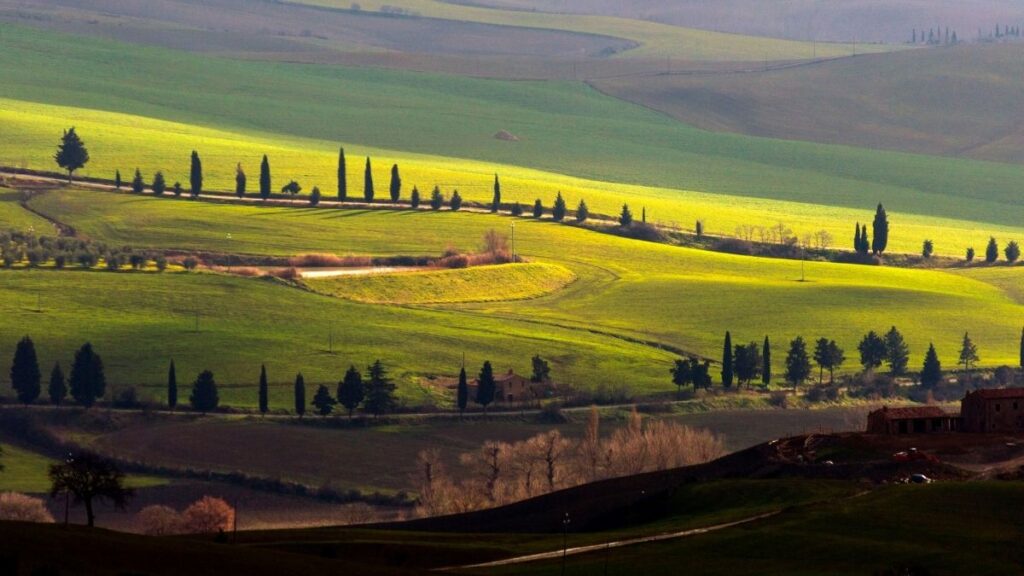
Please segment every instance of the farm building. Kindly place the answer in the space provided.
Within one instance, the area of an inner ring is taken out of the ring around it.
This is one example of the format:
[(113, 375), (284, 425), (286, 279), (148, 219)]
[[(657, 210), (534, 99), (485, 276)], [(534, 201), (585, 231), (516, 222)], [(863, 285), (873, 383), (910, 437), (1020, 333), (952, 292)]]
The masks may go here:
[(1024, 433), (1024, 388), (1006, 388), (1002, 389), (983, 389), (967, 393), (961, 401), (960, 414), (951, 414), (935, 406), (903, 407), (884, 407), (868, 414), (867, 432), (873, 434), (918, 434), (960, 431), (978, 433)]
[(1004, 389), (984, 389), (968, 393), (961, 401), (961, 408), (962, 430), (969, 432), (994, 432), (998, 433), (1015, 432), (1024, 432), (1024, 388), (1008, 388)]
[[(551, 386), (547, 383), (536, 383), (526, 377), (517, 374), (510, 368), (507, 373), (495, 376), (495, 403), (505, 403), (509, 404), (534, 401), (545, 397)], [(475, 398), (478, 385), (478, 379), (474, 379), (469, 382), (469, 399)]]
[(950, 432), (958, 430), (960, 421), (959, 415), (949, 413), (936, 406), (921, 406), (919, 407), (885, 407), (871, 412), (868, 416), (867, 432), (873, 434), (895, 435), (900, 434), (916, 434)]

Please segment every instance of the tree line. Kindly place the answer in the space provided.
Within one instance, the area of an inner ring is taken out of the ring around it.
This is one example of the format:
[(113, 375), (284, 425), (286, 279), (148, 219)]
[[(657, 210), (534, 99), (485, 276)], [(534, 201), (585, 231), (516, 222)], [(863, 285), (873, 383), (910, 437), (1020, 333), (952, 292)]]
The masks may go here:
[[(724, 336), (720, 375), (721, 386), (726, 390), (743, 386), (750, 388), (756, 380), (766, 389), (773, 381), (770, 338), (766, 336), (762, 343), (753, 342), (733, 345), (731, 333), (727, 331)], [(841, 369), (847, 359), (845, 351), (832, 339), (820, 338), (814, 342), (813, 350), (809, 352), (807, 342), (799, 336), (790, 341), (784, 363), (783, 380), (795, 390), (811, 378), (814, 365), (818, 367), (818, 385), (824, 384), (824, 375), (828, 373), (830, 385), (834, 383), (835, 372)], [(857, 345), (860, 366), (866, 372), (873, 372), (885, 365), (891, 377), (907, 376), (910, 349), (903, 335), (894, 325), (886, 333), (880, 334), (872, 330), (864, 335)], [(690, 356), (685, 359), (677, 359), (670, 370), (672, 382), (680, 392), (689, 385), (695, 390), (711, 388), (712, 382), (710, 360)], [(943, 371), (934, 344), (930, 342), (920, 373), (920, 383), (927, 388), (933, 388), (941, 382)], [(970, 374), (980, 360), (977, 347), (968, 333), (964, 332), (957, 364)], [(1024, 329), (1021, 331), (1019, 368), (1024, 370)]]

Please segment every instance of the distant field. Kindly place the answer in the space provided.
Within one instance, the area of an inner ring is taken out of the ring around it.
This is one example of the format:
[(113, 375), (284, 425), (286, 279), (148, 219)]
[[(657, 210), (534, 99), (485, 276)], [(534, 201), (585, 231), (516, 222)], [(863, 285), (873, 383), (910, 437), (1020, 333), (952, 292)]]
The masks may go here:
[[(482, 7), (483, 3), (461, 3), (438, 0), (372, 0), (359, 3), (364, 11), (378, 11), (385, 6), (396, 7), (428, 17), (530, 28), (561, 30), (629, 39), (640, 46), (621, 54), (627, 57), (671, 57), (686, 60), (754, 61), (807, 59), (813, 56), (824, 57), (845, 56), (854, 52), (852, 44), (820, 44), (816, 47), (809, 43), (760, 37), (753, 37), (677, 27), (646, 20), (590, 15), (574, 15), (498, 9)], [(289, 0), (293, 3), (347, 9), (352, 5), (344, 0)], [(888, 46), (870, 46), (860, 48), (871, 52), (891, 50)]]
[[(507, 199), (527, 201), (564, 189), (573, 205), (582, 186), (593, 209), (615, 213), (622, 201), (647, 204), (653, 219), (689, 224), (703, 217), (711, 230), (731, 232), (736, 224), (781, 219), (805, 233), (819, 228), (821, 219), (837, 215), (830, 228), (845, 237), (853, 221), (866, 218), (877, 200), (908, 219), (914, 214), (1008, 226), (1024, 222), (1024, 207), (1016, 200), (1024, 167), (762, 139), (700, 131), (572, 83), (486, 81), (439, 75), (329, 67), (235, 62), (148, 48), (127, 51), (122, 44), (34, 32), (5, 25), (0, 67), (7, 81), (0, 89), (9, 135), (0, 146), (0, 162), (51, 168), (52, 146), (61, 128), (76, 123), (93, 150), (94, 161), (85, 172), (109, 177), (115, 167), (127, 174), (138, 165), (147, 176), (163, 168), (171, 180), (183, 180), (188, 152), (195, 147), (204, 155), (210, 186), (228, 188), (235, 164), (242, 160), (253, 184), (261, 153), (270, 153), (276, 182), (292, 177), (331, 193), (337, 144), (349, 142), (351, 181), (356, 184), (363, 155), (375, 155), (379, 187), (385, 187), (387, 166), (397, 159), (406, 167), (405, 186), (455, 188), (471, 199), (488, 199), (494, 171), (507, 177)], [(688, 202), (723, 199), (679, 190), (731, 195), (710, 212)], [(522, 138), (519, 142), (499, 142), (492, 136), (503, 128)], [(76, 108), (52, 108), (26, 102), (33, 99)], [(136, 115), (185, 123), (154, 124)], [(657, 189), (625, 187), (601, 181), (646, 185)], [(585, 176), (586, 184), (551, 173)], [(922, 238), (916, 237), (903, 248), (916, 251)], [(115, 117), (94, 110), (115, 110), (126, 115)], [(941, 253), (946, 243), (936, 238)]]
[(769, 137), (898, 150), (1008, 162), (1024, 162), (1024, 132), (1018, 96), (1024, 88), (1024, 43), (996, 45), (975, 45), (952, 48), (907, 51), (896, 54), (866, 56), (780, 70), (742, 74), (690, 75), (657, 75), (592, 81), (601, 91), (664, 112), (678, 120), (705, 129)]
[(306, 279), (302, 282), (317, 292), (366, 303), (387, 304), (445, 304), (471, 302), (517, 300), (535, 298), (562, 288), (575, 279), (573, 273), (563, 267), (549, 264), (528, 263), (524, 264), (476, 267), (465, 269), (377, 274), (315, 279)]
[[(805, 283), (799, 282), (801, 262), (736, 256), (634, 241), (547, 222), (470, 213), (268, 208), (177, 201), (98, 192), (56, 192), (40, 196), (33, 205), (74, 225), (81, 233), (108, 243), (276, 254), (329, 251), (344, 254), (436, 254), (449, 245), (471, 251), (488, 229), (504, 230), (516, 221), (517, 252), (531, 261), (569, 269), (578, 279), (563, 289), (531, 300), (433, 306), (429, 309), (363, 304), (312, 294), (267, 281), (202, 274), (149, 274), (30, 271), (4, 272), (10, 322), (0, 332), (0, 358), (25, 330), (38, 335), (45, 365), (58, 353), (65, 358), (81, 339), (92, 338), (111, 358), (108, 370), (118, 381), (161, 386), (169, 356), (178, 359), (179, 373), (190, 376), (204, 367), (215, 367), (225, 384), (251, 386), (263, 361), (272, 366), (276, 405), (288, 407), (290, 378), (301, 369), (309, 381), (335, 383), (350, 362), (363, 366), (380, 356), (389, 361), (409, 400), (437, 397), (438, 391), (422, 384), (424, 375), (454, 375), (464, 350), (472, 367), (486, 359), (525, 372), (533, 353), (548, 356), (562, 380), (587, 388), (601, 382), (626, 382), (637, 391), (667, 390), (670, 355), (660, 345), (718, 358), (724, 330), (732, 330), (735, 342), (760, 341), (767, 333), (780, 351), (793, 336), (836, 338), (847, 351), (847, 370), (855, 368), (855, 345), (864, 332), (896, 325), (907, 335), (915, 368), (929, 342), (935, 343), (946, 366), (953, 368), (963, 330), (969, 330), (980, 347), (984, 365), (1016, 364), (1023, 309), (1003, 283), (981, 281), (948, 272), (807, 262)], [(251, 388), (229, 388), (223, 394), (233, 402), (254, 403)], [(326, 341), (333, 328), (338, 355), (326, 354)], [(192, 333), (195, 308), (200, 308), (203, 333)], [(34, 313), (37, 293), (42, 295), (44, 314)], [(137, 350), (162, 350), (159, 356), (139, 355)], [(785, 354), (776, 353), (777, 375)]]
[(26, 210), (19, 205), (19, 193), (14, 190), (0, 187), (0, 229), (26, 231), (32, 229), (41, 234), (54, 234), (53, 227), (48, 221)]

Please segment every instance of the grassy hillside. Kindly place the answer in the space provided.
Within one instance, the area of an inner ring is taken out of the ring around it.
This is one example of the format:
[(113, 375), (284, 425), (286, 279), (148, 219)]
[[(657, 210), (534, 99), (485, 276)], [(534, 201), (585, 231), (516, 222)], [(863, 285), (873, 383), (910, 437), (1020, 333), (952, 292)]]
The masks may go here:
[(700, 128), (769, 137), (902, 150), (1018, 163), (1024, 161), (1022, 119), (1018, 96), (1024, 87), (1023, 44), (1004, 44), (907, 51), (896, 54), (867, 56), (767, 72), (690, 76), (656, 75), (594, 81), (603, 92), (662, 111), (679, 120)]
[[(769, 140), (700, 131), (572, 83), (482, 81), (449, 76), (314, 66), (235, 62), (146, 48), (127, 51), (124, 45), (2, 27), (4, 50), (0, 56), (0, 67), (8, 81), (0, 89), (0, 97), (78, 107), (45, 110), (7, 100), (4, 122), (13, 128), (0, 147), (1, 161), (48, 168), (58, 127), (79, 123), (87, 142), (93, 142), (95, 162), (86, 171), (108, 177), (113, 168), (172, 169), (171, 180), (180, 178), (189, 150), (197, 148), (206, 155), (211, 185), (228, 182), (237, 161), (243, 161), (252, 177), (261, 152), (274, 156), (277, 178), (298, 177), (332, 191), (334, 158), (338, 141), (405, 151), (380, 154), (378, 170), (397, 159), (417, 160), (443, 173), (405, 179), (423, 189), (461, 185), (443, 177), (458, 172), (478, 173), (475, 186), (461, 191), (476, 198), (489, 196), (491, 174), (512, 165), (585, 176), (595, 181), (621, 182), (809, 204), (793, 211), (794, 218), (823, 213), (822, 205), (863, 210), (882, 200), (892, 211), (1006, 225), (1024, 222), (1024, 208), (1015, 200), (1024, 167)], [(687, 222), (703, 216), (714, 227), (718, 214), (705, 215), (693, 210), (669, 211), (669, 200), (680, 198), (670, 191), (622, 192), (607, 197), (601, 210), (636, 193), (639, 203), (650, 197), (654, 218)], [(196, 132), (194, 127), (148, 125), (134, 117), (102, 118), (80, 109), (109, 110), (231, 131), (235, 136), (219, 142), (225, 133)], [(283, 145), (310, 158), (298, 166), (281, 165)], [(380, 150), (350, 147), (352, 182), (357, 182), (361, 155)], [(495, 132), (505, 129), (522, 138), (514, 143), (493, 139)], [(537, 197), (525, 182), (519, 192), (511, 182), (510, 197)], [(552, 178), (545, 191), (571, 183)], [(312, 139), (288, 143), (286, 135)], [(454, 159), (476, 159), (483, 165)], [(411, 157), (409, 151), (432, 156)], [(240, 138), (248, 145), (232, 145)]]
[[(564, 289), (531, 300), (447, 305), (429, 310), (363, 304), (307, 293), (266, 281), (201, 274), (113, 274), (97, 272), (14, 271), (5, 273), (10, 318), (0, 342), (14, 343), (25, 330), (39, 335), (45, 365), (87, 337), (112, 357), (108, 369), (118, 380), (160, 385), (168, 357), (178, 358), (180, 373), (188, 375), (213, 366), (226, 384), (250, 384), (259, 363), (270, 362), (275, 382), (286, 384), (301, 369), (309, 381), (335, 382), (348, 363), (364, 364), (383, 356), (404, 383), (407, 399), (435, 394), (416, 385), (419, 376), (454, 373), (465, 350), (471, 366), (488, 359), (525, 372), (529, 357), (539, 352), (551, 359), (561, 380), (587, 387), (598, 382), (626, 382), (637, 390), (667, 389), (670, 354), (657, 347), (666, 346), (718, 357), (725, 329), (739, 342), (761, 340), (767, 333), (781, 350), (793, 336), (836, 338), (847, 351), (849, 369), (853, 369), (856, 343), (866, 330), (884, 330), (894, 323), (906, 334), (912, 350), (911, 366), (918, 366), (927, 343), (934, 341), (946, 366), (954, 366), (962, 331), (970, 329), (986, 365), (1015, 364), (1024, 309), (1002, 287), (948, 272), (807, 262), (805, 282), (799, 282), (801, 262), (751, 258), (640, 242), (530, 219), (517, 219), (517, 252), (533, 262), (552, 264), (571, 271), (578, 279)], [(269, 208), (219, 205), (95, 192), (50, 193), (33, 201), (94, 239), (140, 247), (170, 247), (280, 254), (316, 251), (361, 254), (436, 254), (448, 246), (474, 249), (487, 229), (506, 230), (511, 218), (472, 213)], [(323, 352), (332, 326), (340, 356)], [(195, 307), (201, 310), (202, 333), (192, 333)], [(289, 390), (283, 385), (276, 401), (287, 406)], [(34, 312), (37, 292), (42, 295), (44, 314)], [(416, 275), (399, 275), (388, 281), (416, 280)], [(137, 351), (161, 349), (158, 358)], [(73, 294), (62, 293), (69, 282), (77, 287)], [(237, 392), (248, 403), (250, 391)], [(421, 290), (412, 284), (399, 290)]]
[(563, 267), (549, 264), (528, 263), (514, 265), (486, 266), (452, 270), (406, 272), (312, 279), (306, 279), (302, 282), (317, 292), (366, 303), (385, 304), (443, 304), (531, 299), (561, 289), (575, 279), (573, 273)]
[[(799, 575), (835, 574), (858, 575), (884, 570), (915, 570), (937, 575), (958, 574), (1003, 574), (1016, 570), (1020, 557), (1008, 543), (1021, 536), (1017, 505), (1021, 497), (1018, 483), (937, 483), (929, 486), (897, 486), (878, 490), (868, 496), (798, 509), (750, 526), (678, 540), (621, 549), (609, 555), (595, 554), (568, 559), (567, 574), (595, 573), (607, 565), (610, 573), (623, 574), (640, 570), (649, 574), (677, 574), (679, 564), (687, 564), (689, 574), (749, 574), (780, 573)], [(529, 565), (531, 574), (560, 574), (562, 569), (560, 561)], [(521, 573), (523, 565), (475, 573), (506, 574)], [(917, 519), (912, 530), (907, 527), (908, 517)], [(799, 554), (793, 554), (793, 546), (799, 546)]]
[[(824, 44), (814, 47), (811, 43), (736, 35), (667, 25), (643, 19), (633, 19), (591, 15), (569, 15), (482, 7), (483, 3), (446, 2), (442, 0), (371, 0), (359, 3), (363, 10), (378, 11), (384, 6), (396, 7), (428, 17), (530, 28), (550, 29), (608, 36), (628, 39), (640, 45), (636, 48), (620, 54), (625, 57), (670, 57), (685, 60), (745, 61), (807, 59), (816, 54), (820, 57), (846, 56), (854, 52), (851, 44)], [(348, 10), (352, 3), (341, 0), (290, 0), (294, 3)], [(866, 46), (869, 52), (888, 50), (886, 46)]]
[(19, 204), (20, 194), (12, 189), (0, 187), (0, 228), (24, 231), (32, 229), (41, 234), (53, 234), (53, 227), (49, 222), (25, 209)]

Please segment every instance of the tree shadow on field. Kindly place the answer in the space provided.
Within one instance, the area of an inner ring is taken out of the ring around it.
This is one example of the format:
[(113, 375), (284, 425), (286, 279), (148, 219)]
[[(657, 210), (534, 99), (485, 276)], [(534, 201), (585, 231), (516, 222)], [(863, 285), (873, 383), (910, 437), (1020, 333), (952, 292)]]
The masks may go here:
[(345, 209), (341, 209), (334, 213), (324, 217), (330, 219), (345, 218), (362, 216), (368, 214), (377, 212), (377, 210), (363, 209), (351, 210)]

